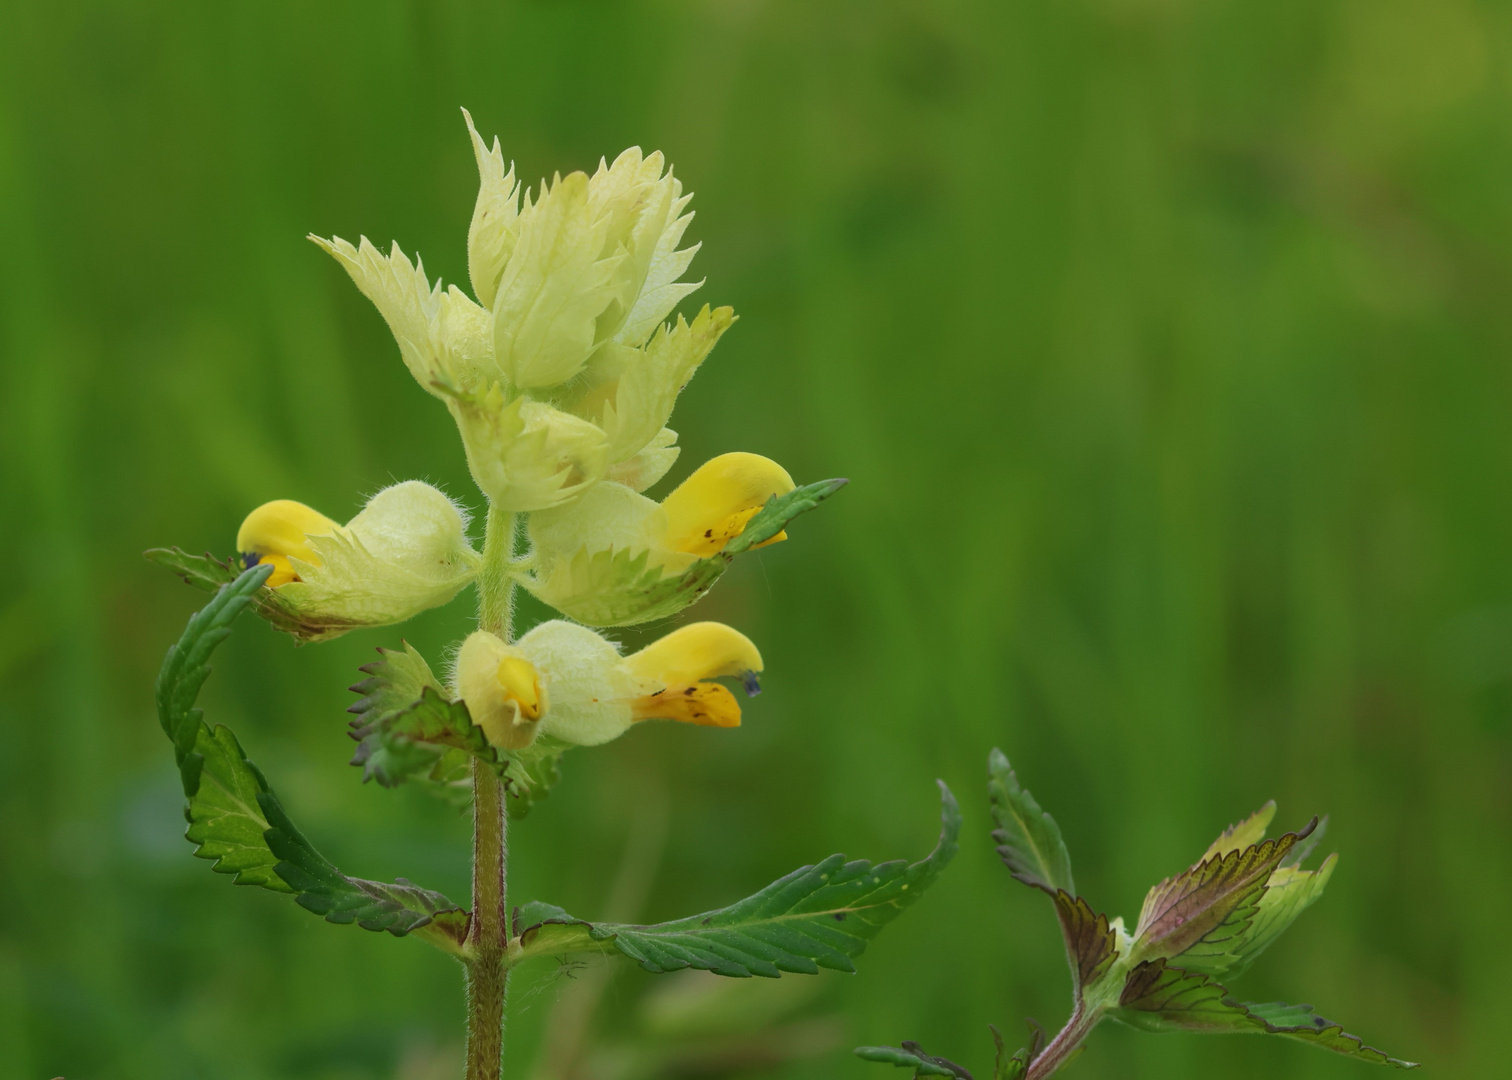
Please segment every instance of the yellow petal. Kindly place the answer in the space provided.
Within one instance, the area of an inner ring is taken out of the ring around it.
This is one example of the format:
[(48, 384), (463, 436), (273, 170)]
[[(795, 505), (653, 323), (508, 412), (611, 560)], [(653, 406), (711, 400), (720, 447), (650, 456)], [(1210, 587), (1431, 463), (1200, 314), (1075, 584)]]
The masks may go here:
[(624, 664), (634, 676), (658, 683), (664, 688), (687, 688), (704, 680), (728, 676), (743, 678), (749, 693), (759, 688), (755, 675), (764, 669), (761, 657), (755, 645), (743, 634), (726, 625), (714, 622), (699, 622), (682, 627), (627, 658)]
[(277, 568), (266, 584), (275, 587), (298, 579), (290, 562), (291, 557), (313, 565), (320, 565), (320, 560), (307, 543), (307, 536), (331, 535), (338, 527), (337, 523), (302, 503), (291, 500), (277, 500), (261, 505), (249, 514), (240, 527), (236, 542), (238, 551), (247, 561), (248, 566), (271, 563)]
[(505, 693), (505, 700), (514, 703), (524, 718), (533, 721), (541, 717), (543, 709), (543, 694), (535, 668), (530, 661), (522, 657), (510, 655), (500, 660), (497, 670), (497, 678)]
[(717, 683), (701, 682), (679, 689), (669, 689), (637, 699), (632, 706), (634, 720), (665, 719), (705, 726), (729, 728), (740, 726), (741, 710), (738, 700), (727, 688)]
[[(728, 541), (739, 534), (771, 497), (791, 492), (795, 486), (790, 476), (779, 464), (759, 455), (738, 452), (721, 455), (705, 463), (662, 502), (668, 518), (666, 545), (671, 549), (705, 557), (718, 553)], [(785, 533), (780, 533), (764, 543), (774, 543), (786, 538)]]
[(504, 749), (518, 749), (529, 745), (535, 738), (540, 718), (547, 708), (547, 698), (537, 670), (518, 648), (507, 645), (496, 636), (485, 631), (476, 631), (464, 641), (457, 658), (457, 687), (475, 725), (481, 728), (491, 744)]

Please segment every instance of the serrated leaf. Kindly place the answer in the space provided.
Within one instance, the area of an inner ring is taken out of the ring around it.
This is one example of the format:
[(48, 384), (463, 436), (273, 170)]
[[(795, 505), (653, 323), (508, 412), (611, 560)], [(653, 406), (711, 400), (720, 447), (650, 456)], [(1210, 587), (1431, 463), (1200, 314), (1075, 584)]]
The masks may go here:
[(1270, 800), (1252, 815), (1228, 828), (1212, 843), (1198, 862), (1203, 862), (1216, 855), (1226, 854), (1231, 851), (1238, 851), (1262, 841), (1277, 809), (1275, 800)]
[(972, 1080), (971, 1074), (964, 1068), (946, 1059), (929, 1055), (915, 1042), (903, 1042), (901, 1048), (874, 1046), (857, 1047), (854, 1052), (857, 1056), (869, 1061), (914, 1069), (914, 1076), (942, 1076), (953, 1077), (959, 1080)]
[(1060, 890), (1053, 897), (1066, 946), (1074, 983), (1074, 990), (1079, 1001), (1083, 988), (1095, 982), (1107, 971), (1117, 957), (1116, 937), (1110, 926), (1106, 914), (1094, 912), (1084, 899)]
[(276, 868), (280, 877), (298, 891), (297, 903), (335, 924), (355, 923), (364, 929), (389, 932), (397, 936), (425, 929), (450, 951), (459, 952), (466, 937), (469, 915), (441, 894), (420, 888), (403, 878), (389, 884), (347, 877), (321, 856), (296, 828), (270, 791), (261, 795), (260, 802), (270, 826), (265, 835), (270, 850), (281, 859)]
[(942, 831), (939, 844), (927, 858), (911, 864), (900, 860), (878, 864), (836, 856), (793, 872), (734, 905), (700, 915), (651, 926), (593, 924), (573, 918), (559, 908), (538, 904), (522, 910), (517, 922), (526, 925), (518, 940), (517, 957), (612, 947), (655, 974), (693, 967), (731, 977), (778, 977), (784, 972), (814, 974), (822, 967), (849, 972), (869, 941), (921, 895), (955, 855), (960, 824), (960, 808), (942, 782)]
[(194, 751), (198, 761), (193, 792), (186, 783), (186, 838), (196, 845), (195, 856), (211, 860), (214, 872), (232, 874), (235, 884), (256, 885), (278, 892), (296, 892), (277, 872), (278, 859), (264, 839), (268, 826), (259, 798), (267, 792), (266, 780), (246, 758), (232, 731), (219, 725), (212, 731), (202, 723)]
[(1247, 1004), (1243, 1007), (1268, 1033), (1296, 1039), (1338, 1053), (1373, 1063), (1408, 1069), (1420, 1067), (1417, 1063), (1394, 1058), (1375, 1048), (1367, 1045), (1359, 1037), (1345, 1031), (1341, 1026), (1316, 1014), (1309, 1005), (1291, 1005), (1283, 1003)]
[(771, 498), (759, 513), (748, 522), (743, 530), (726, 545), (721, 554), (732, 557), (765, 542), (784, 530), (795, 518), (815, 508), (847, 484), (848, 480), (840, 477), (802, 486), (784, 495)]
[(1058, 825), (1019, 782), (1005, 755), (994, 747), (989, 758), (989, 791), (994, 819), (997, 825), (992, 837), (998, 844), (998, 853), (1014, 877), (1025, 884), (1041, 889), (1053, 897), (1059, 891), (1076, 896), (1070, 858)]
[(1227, 988), (1206, 975), (1169, 966), (1164, 958), (1139, 963), (1130, 971), (1120, 996), (1116, 1018), (1135, 1027), (1151, 1031), (1228, 1032), (1244, 1033), (1254, 1031), (1255, 1022), (1241, 1005), (1230, 1000)]
[(665, 574), (661, 567), (652, 564), (650, 550), (618, 548), (577, 552), (545, 582), (527, 574), (517, 579), (528, 591), (575, 620), (591, 626), (634, 625), (671, 616), (694, 602), (712, 587), (736, 556), (779, 533), (795, 518), (819, 505), (848, 482), (842, 478), (806, 485), (772, 500), (718, 553), (696, 561), (677, 574)]
[(526, 817), (535, 804), (548, 795), (560, 778), (560, 759), (570, 744), (545, 735), (537, 737), (528, 747), (509, 752), (505, 777), (507, 798), (506, 809), (511, 819), (517, 820)]
[(318, 854), (293, 826), (261, 772), (246, 756), (232, 732), (222, 725), (210, 730), (195, 702), (210, 672), (209, 659), (215, 648), (229, 636), (231, 625), (274, 569), (269, 565), (249, 569), (219, 589), (206, 606), (192, 617), (182, 637), (168, 652), (157, 683), (158, 718), (174, 746), (186, 799), (187, 834), (199, 856), (213, 861), (213, 870), (233, 875), (236, 882), (294, 894), (297, 902), (335, 922), (355, 922), (367, 928), (387, 930), (397, 936), (418, 931), (446, 950), (459, 953), (466, 931), (467, 914), (441, 896), (403, 882), (389, 885), (345, 877)]
[(1183, 956), (1183, 966), (1193, 970), (1218, 972), (1236, 962), (1236, 948), (1255, 915), (1268, 878), (1297, 842), (1307, 836), (1316, 825), (1316, 819), (1302, 830), (1209, 859), (1151, 889), (1142, 909), (1135, 937), (1134, 954), (1136, 961)]
[(1369, 1062), (1403, 1068), (1416, 1068), (1417, 1064), (1396, 1059), (1364, 1043), (1338, 1025), (1315, 1014), (1310, 1006), (1279, 1003), (1256, 1004), (1234, 1001), (1225, 987), (1208, 976), (1168, 966), (1163, 959), (1138, 964), (1130, 973), (1113, 1018), (1142, 1030), (1283, 1035)]
[[(175, 547), (150, 549), (143, 554), (150, 561), (175, 573), (187, 583), (206, 592), (213, 592), (240, 579), (246, 571), (239, 571), (233, 563), (219, 559), (209, 553), (196, 557)], [(275, 628), (293, 636), (302, 642), (317, 642), (336, 637), (350, 629), (350, 624), (315, 625), (311, 623), (284, 597), (275, 589), (263, 587), (261, 583), (250, 599), (257, 613)]]
[(1253, 918), (1233, 947), (1234, 961), (1231, 971), (1236, 974), (1246, 967), (1284, 932), (1299, 915), (1322, 895), (1337, 863), (1337, 855), (1330, 855), (1316, 871), (1304, 870), (1295, 866), (1280, 866), (1270, 876)]

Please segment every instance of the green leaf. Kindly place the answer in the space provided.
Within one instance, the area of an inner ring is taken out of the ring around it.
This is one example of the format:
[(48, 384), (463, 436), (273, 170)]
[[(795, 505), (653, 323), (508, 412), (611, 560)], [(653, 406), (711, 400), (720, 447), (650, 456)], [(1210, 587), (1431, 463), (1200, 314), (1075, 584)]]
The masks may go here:
[(360, 743), (351, 763), (363, 767), (364, 780), (373, 779), (386, 788), (417, 779), (450, 800), (470, 800), (470, 759), (478, 759), (495, 770), (504, 780), (510, 797), (507, 806), (512, 818), (524, 817), (535, 802), (544, 797), (559, 777), (558, 761), (567, 744), (543, 736), (524, 749), (507, 753), (490, 744), (481, 728), (474, 725), (464, 702), (452, 701), (422, 656), (405, 641), (402, 651), (379, 648), (380, 659), (359, 669), (369, 677), (350, 688), (362, 697), (347, 710), (355, 715), (350, 724), (352, 737)]
[(512, 962), (534, 955), (612, 947), (655, 974), (693, 967), (732, 977), (779, 977), (782, 972), (814, 974), (822, 967), (849, 972), (869, 941), (923, 893), (955, 855), (960, 824), (959, 807), (942, 782), (942, 835), (932, 855), (911, 865), (901, 860), (877, 864), (835, 855), (816, 865), (798, 869), (742, 901), (705, 914), (651, 926), (587, 923), (546, 904), (531, 905), (516, 916), (516, 927), (525, 926), (514, 944)]
[(857, 1047), (853, 1053), (865, 1060), (914, 1069), (914, 1076), (941, 1076), (954, 1077), (958, 1080), (972, 1080), (971, 1074), (964, 1068), (946, 1059), (927, 1055), (916, 1042), (905, 1041), (901, 1048), (874, 1046)]
[(1021, 786), (1007, 758), (995, 747), (989, 757), (989, 791), (996, 828), (992, 837), (998, 844), (998, 853), (1014, 877), (1025, 884), (1041, 889), (1053, 896), (1059, 891), (1076, 896), (1070, 858), (1058, 825), (1050, 815), (1042, 810), (1031, 794)]
[(1252, 815), (1228, 828), (1206, 850), (1199, 863), (1215, 856), (1241, 850), (1262, 841), (1277, 809), (1275, 800), (1270, 800)]
[(721, 554), (730, 558), (769, 540), (784, 530), (792, 520), (816, 507), (847, 484), (849, 480), (836, 478), (802, 486), (784, 495), (770, 499), (761, 511), (748, 523), (741, 533), (729, 542)]
[(1218, 972), (1236, 962), (1238, 948), (1257, 911), (1268, 879), (1295, 844), (1309, 835), (1318, 822), (1315, 818), (1303, 831), (1211, 857), (1183, 873), (1160, 883), (1148, 892), (1138, 923), (1134, 953), (1136, 961), (1183, 956), (1183, 966), (1193, 970)]
[[(148, 549), (143, 555), (150, 561), (175, 573), (187, 583), (206, 592), (214, 592), (245, 575), (231, 562), (218, 559), (209, 553), (199, 556), (190, 555), (177, 547)], [(255, 611), (275, 628), (291, 635), (303, 642), (317, 642), (336, 637), (351, 628), (349, 624), (313, 624), (295, 606), (275, 589), (263, 587), (260, 583), (251, 600)]]
[(719, 553), (696, 561), (679, 573), (667, 575), (660, 566), (649, 565), (650, 551), (619, 548), (577, 552), (563, 570), (554, 572), (548, 582), (529, 574), (519, 575), (516, 580), (544, 602), (590, 627), (632, 625), (669, 617), (696, 601), (719, 579), (736, 556), (781, 532), (794, 518), (815, 508), (848, 482), (841, 478), (805, 485), (772, 500)]
[(1163, 958), (1137, 965), (1128, 976), (1118, 1007), (1109, 1014), (1116, 1020), (1144, 1030), (1252, 1034), (1274, 1034), (1295, 1039), (1365, 1061), (1402, 1068), (1416, 1068), (1417, 1064), (1397, 1059), (1367, 1045), (1335, 1023), (1315, 1014), (1310, 1006), (1279, 1003), (1260, 1004), (1242, 1003), (1233, 999), (1226, 988), (1208, 976), (1168, 966)]
[(431, 931), (431, 938), (451, 951), (459, 952), (467, 934), (469, 915), (441, 894), (418, 887), (404, 879), (388, 884), (347, 877), (316, 851), (291, 822), (272, 793), (267, 791), (259, 799), (270, 826), (265, 835), (268, 846), (280, 860), (276, 868), (280, 877), (298, 891), (297, 903), (335, 924), (355, 923), (364, 929), (389, 932), (398, 936), (423, 929)]
[(508, 752), (505, 778), (507, 795), (506, 809), (511, 819), (517, 820), (526, 816), (538, 801), (546, 797), (560, 778), (560, 759), (571, 744), (542, 734), (525, 748)]
[(345, 877), (317, 853), (291, 823), (262, 773), (245, 755), (233, 733), (224, 726), (209, 728), (195, 702), (210, 672), (209, 658), (273, 570), (259, 565), (219, 588), (206, 607), (192, 616), (183, 636), (169, 651), (158, 678), (157, 699), (160, 722), (172, 742), (187, 802), (188, 837), (196, 846), (196, 855), (213, 861), (212, 870), (233, 875), (236, 882), (294, 894), (298, 903), (336, 923), (355, 922), (368, 929), (385, 930), (398, 936), (417, 931), (448, 951), (459, 953), (466, 934), (467, 914), (438, 894), (421, 890), (403, 881), (390, 885)]

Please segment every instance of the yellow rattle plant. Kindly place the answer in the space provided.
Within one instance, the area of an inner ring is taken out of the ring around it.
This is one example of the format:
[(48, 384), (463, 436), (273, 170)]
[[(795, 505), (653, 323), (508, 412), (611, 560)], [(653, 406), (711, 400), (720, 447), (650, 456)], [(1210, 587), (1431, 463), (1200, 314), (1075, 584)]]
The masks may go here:
[[(641, 493), (675, 468), (680, 449), (669, 422), (678, 394), (736, 319), (729, 307), (704, 307), (688, 320), (673, 311), (700, 284), (682, 280), (698, 246), (682, 246), (690, 199), (659, 154), (629, 149), (591, 175), (577, 172), (523, 192), (497, 143), (488, 145), (466, 117), (481, 181), (467, 242), (471, 293), (435, 282), (395, 244), (386, 256), (369, 242), (317, 238), (385, 318), (408, 370), (453, 415), (469, 469), (486, 504), (481, 549), (470, 543), (468, 512), (434, 486), (411, 480), (381, 490), (346, 524), (286, 498), (248, 512), (227, 559), (156, 548), (147, 556), (215, 595), (169, 652), (158, 682), (159, 718), (176, 751), (196, 853), (239, 882), (285, 893), (327, 921), (422, 938), (458, 959), (467, 979), (467, 1078), (493, 1080), (501, 1075), (504, 1001), (509, 970), (534, 956), (619, 952), (653, 973), (694, 967), (733, 977), (846, 969), (880, 928), (918, 898), (954, 854), (959, 812), (942, 784), (944, 833), (925, 860), (876, 864), (833, 856), (728, 907), (655, 927), (584, 921), (544, 902), (509, 907), (505, 828), (551, 790), (566, 750), (611, 742), (637, 723), (658, 719), (726, 729), (741, 725), (741, 703), (723, 679), (754, 695), (764, 665), (757, 646), (735, 628), (707, 621), (684, 625), (629, 656), (600, 630), (670, 617), (698, 600), (740, 553), (787, 539), (787, 525), (840, 489), (841, 479), (798, 486), (779, 464), (753, 453), (725, 453), (697, 467), (659, 503)], [(406, 881), (379, 883), (345, 875), (301, 834), (229, 728), (208, 725), (194, 705), (212, 654), (246, 607), (303, 642), (324, 641), (354, 629), (389, 626), (451, 601), (470, 585), (477, 591), (477, 622), (441, 675), (408, 644), (365, 667), (351, 728), (363, 777), (391, 787), (408, 781), (471, 804), (474, 824), (472, 901), (468, 909)], [(563, 615), (516, 634), (513, 598), (522, 587)]]

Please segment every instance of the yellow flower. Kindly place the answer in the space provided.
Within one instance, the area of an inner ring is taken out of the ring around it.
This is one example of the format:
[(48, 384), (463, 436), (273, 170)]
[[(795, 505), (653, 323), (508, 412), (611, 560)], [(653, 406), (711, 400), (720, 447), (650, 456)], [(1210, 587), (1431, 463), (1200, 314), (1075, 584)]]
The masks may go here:
[(738, 727), (742, 714), (737, 698), (715, 679), (726, 677), (741, 679), (748, 693), (756, 693), (763, 659), (747, 637), (723, 624), (707, 622), (688, 625), (625, 658), (616, 645), (591, 630), (559, 619), (540, 624), (511, 646), (483, 630), (469, 636), (457, 658), (456, 687), (472, 718), (493, 744), (504, 749), (520, 749), (541, 733), (577, 746), (608, 742), (642, 720), (664, 719), (715, 727)]
[(271, 563), (276, 568), (265, 584), (269, 587), (277, 587), (299, 579), (291, 564), (291, 558), (296, 558), (311, 566), (319, 567), (320, 559), (307, 542), (310, 535), (330, 535), (339, 528), (337, 523), (302, 503), (291, 500), (274, 500), (255, 509), (242, 523), (236, 539), (237, 550), (247, 567)]
[[(706, 581), (689, 579), (689, 589), (678, 592), (677, 583), (696, 566), (721, 553), (771, 499), (795, 491), (791, 477), (778, 463), (751, 453), (728, 453), (707, 461), (659, 504), (619, 483), (601, 482), (569, 506), (532, 515), (528, 528), (534, 547), (534, 568), (518, 580), (537, 597), (575, 619), (593, 625), (625, 625), (665, 616), (696, 600)], [(778, 532), (754, 547), (785, 540), (786, 532)]]
[(507, 170), (497, 140), (489, 147), (466, 118), (480, 174), (480, 190), (468, 236), (469, 272), (476, 301), (457, 288), (432, 284), (418, 258), (413, 264), (396, 244), (386, 257), (368, 241), (312, 238), (337, 259), (386, 319), (409, 369), (425, 389), (445, 401), (458, 423), (474, 478), (496, 506), (511, 511), (541, 510), (566, 503), (606, 476), (641, 491), (663, 475), (676, 458), (675, 433), (665, 428), (677, 396), (734, 318), (730, 308), (704, 309), (691, 321), (665, 322), (678, 302), (699, 284), (679, 281), (698, 247), (677, 248), (693, 215), (684, 212), (689, 199), (659, 154), (631, 148), (590, 176), (580, 172), (557, 178), (522, 197), (511, 166)]
[[(697, 470), (663, 500), (662, 507), (668, 517), (664, 543), (669, 549), (705, 558), (722, 550), (772, 497), (792, 492), (795, 486), (789, 474), (777, 463), (756, 454), (733, 452), (712, 459)], [(781, 532), (756, 546), (763, 546), (785, 540), (787, 533)]]
[(478, 557), (466, 541), (466, 515), (439, 490), (420, 481), (409, 481), (381, 490), (345, 527), (299, 502), (278, 499), (251, 511), (238, 532), (237, 549), (248, 567), (270, 562), (276, 568), (266, 584), (276, 589), (298, 618), (311, 629), (336, 630), (393, 624), (452, 599), (474, 576)]
[(539, 722), (548, 705), (548, 699), (538, 671), (522, 650), (508, 645), (487, 631), (476, 631), (465, 640), (457, 658), (457, 689), (475, 725), (481, 727), (491, 744), (506, 749), (520, 749), (534, 740)]

